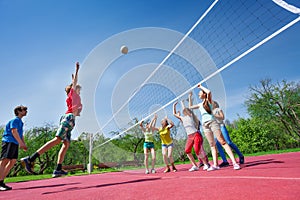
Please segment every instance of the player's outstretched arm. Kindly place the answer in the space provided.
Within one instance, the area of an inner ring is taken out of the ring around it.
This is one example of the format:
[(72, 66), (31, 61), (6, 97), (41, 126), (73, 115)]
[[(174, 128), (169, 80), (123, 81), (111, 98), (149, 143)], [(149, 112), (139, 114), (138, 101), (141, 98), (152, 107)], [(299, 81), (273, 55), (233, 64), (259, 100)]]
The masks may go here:
[(180, 112), (177, 112), (176, 110), (176, 106), (178, 102), (175, 102), (173, 105), (173, 115), (180, 120), (181, 120)]
[(188, 99), (189, 101), (189, 108), (192, 109), (198, 109), (199, 107), (199, 105), (193, 105), (193, 101), (192, 98), (193, 92), (190, 92), (189, 95)]
[(153, 131), (158, 131), (159, 130), (156, 126), (157, 116), (158, 118), (157, 114), (154, 114), (154, 116), (150, 124), (150, 128), (151, 127)]
[(75, 74), (72, 74), (72, 86), (74, 90), (78, 82), (78, 73), (80, 66), (79, 62), (76, 62), (76, 65)]
[(167, 126), (170, 130), (174, 125), (174, 124), (172, 120), (166, 117), (167, 122), (168, 120), (169, 125)]
[(139, 125), (140, 125), (140, 129), (141, 128), (144, 133), (145, 131), (145, 127), (144, 129), (143, 122), (145, 121), (141, 121)]
[(152, 128), (156, 126), (157, 116), (157, 114), (154, 114), (154, 116), (150, 123), (150, 128)]

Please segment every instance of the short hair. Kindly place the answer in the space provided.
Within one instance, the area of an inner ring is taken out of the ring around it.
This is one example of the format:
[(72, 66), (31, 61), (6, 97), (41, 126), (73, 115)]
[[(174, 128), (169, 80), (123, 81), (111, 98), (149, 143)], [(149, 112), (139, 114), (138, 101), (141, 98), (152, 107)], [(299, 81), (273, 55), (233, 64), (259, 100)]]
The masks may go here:
[(67, 94), (68, 95), (73, 85), (72, 82), (70, 85), (66, 86), (65, 90)]
[(19, 112), (22, 112), (22, 110), (27, 110), (27, 107), (22, 105), (18, 106), (14, 109), (14, 111), (15, 116), (18, 116)]
[[(69, 84), (71, 85), (66, 86), (65, 90), (67, 95), (68, 95), (71, 90), (72, 86), (73, 88), (73, 83)], [(80, 85), (76, 85), (75, 88), (76, 89), (81, 89), (81, 86)]]

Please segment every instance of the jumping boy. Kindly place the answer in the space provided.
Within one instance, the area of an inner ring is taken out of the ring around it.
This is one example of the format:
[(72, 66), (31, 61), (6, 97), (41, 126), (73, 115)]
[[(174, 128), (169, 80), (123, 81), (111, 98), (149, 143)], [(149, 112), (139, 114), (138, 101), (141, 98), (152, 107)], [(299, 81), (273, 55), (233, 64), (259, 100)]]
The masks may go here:
[(12, 187), (6, 185), (4, 182), (5, 177), (7, 176), (9, 172), (15, 164), (17, 160), (18, 156), (18, 151), (19, 147), (25, 151), (27, 150), (27, 147), (24, 141), (23, 134), (23, 125), (22, 118), (27, 115), (27, 107), (23, 106), (17, 106), (14, 110), (14, 111), (16, 117), (8, 122), (6, 125), (3, 135), (2, 140), (2, 148), (0, 166), (0, 191), (12, 190)]
[(21, 162), (26, 171), (31, 174), (34, 174), (33, 168), (35, 159), (53, 147), (63, 142), (63, 144), (58, 154), (57, 166), (53, 173), (52, 177), (58, 177), (63, 176), (68, 174), (62, 168), (62, 164), (67, 151), (70, 145), (71, 137), (71, 132), (75, 125), (75, 117), (80, 115), (82, 108), (81, 100), (80, 95), (81, 86), (77, 84), (78, 78), (79, 64), (77, 61), (75, 75), (72, 74), (72, 83), (65, 88), (65, 90), (68, 96), (66, 100), (67, 106), (68, 108), (65, 114), (61, 118), (59, 127), (56, 134), (55, 138), (49, 141), (29, 157), (21, 158)]

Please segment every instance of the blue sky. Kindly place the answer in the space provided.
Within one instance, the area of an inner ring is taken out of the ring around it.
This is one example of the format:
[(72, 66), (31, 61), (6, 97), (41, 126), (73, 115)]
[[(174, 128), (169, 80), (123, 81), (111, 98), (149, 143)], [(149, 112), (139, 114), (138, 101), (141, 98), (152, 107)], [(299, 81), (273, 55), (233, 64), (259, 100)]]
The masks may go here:
[[(208, 0), (190, 1), (153, 0), (149, 1), (135, 0), (131, 1), (115, 0), (98, 1), (94, 0), (87, 1), (29, 0), (0, 0), (0, 49), (1, 73), (0, 124), (4, 124), (13, 117), (13, 108), (17, 105), (22, 104), (29, 107), (28, 117), (24, 118), (27, 128), (44, 125), (46, 123), (58, 124), (59, 118), (66, 111), (64, 87), (71, 81), (71, 74), (74, 70), (75, 61), (83, 62), (87, 56), (97, 45), (113, 35), (130, 29), (146, 27), (158, 27), (171, 29), (185, 34), (212, 2)], [(221, 73), (225, 87), (227, 99), (227, 118), (231, 120), (236, 119), (238, 115), (246, 118), (247, 114), (243, 104), (250, 85), (257, 85), (262, 78), (271, 78), (275, 80), (300, 80), (300, 69), (299, 65), (300, 53), (299, 47), (300, 43), (300, 23), (298, 23), (231, 66)], [(80, 117), (84, 118), (84, 111)], [(148, 58), (148, 63), (152, 61)]]

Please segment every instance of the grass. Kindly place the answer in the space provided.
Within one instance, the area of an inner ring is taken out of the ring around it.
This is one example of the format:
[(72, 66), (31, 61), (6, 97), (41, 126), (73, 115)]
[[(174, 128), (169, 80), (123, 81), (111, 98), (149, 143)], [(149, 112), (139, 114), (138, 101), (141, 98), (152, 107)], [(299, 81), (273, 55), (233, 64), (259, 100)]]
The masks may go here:
[[(7, 177), (5, 180), (6, 183), (13, 182), (22, 182), (26, 181), (39, 180), (52, 178), (52, 174), (43, 174), (41, 175), (31, 175), (25, 176), (11, 177)], [(272, 154), (277, 154), (293, 152), (300, 152), (300, 148), (295, 148), (291, 149), (281, 150), (273, 151), (261, 152), (250, 154), (245, 154), (245, 157), (250, 156), (258, 156)], [(99, 170), (99, 169), (94, 170), (91, 174), (97, 174), (111, 172), (117, 172), (125, 170), (129, 170), (140, 169), (143, 167), (137, 168), (139, 167), (123, 167), (125, 168), (116, 169), (112, 168), (108, 169), (103, 169)], [(78, 172), (72, 172), (67, 176), (73, 176), (88, 175), (88, 173), (86, 172), (82, 172), (76, 171)], [(183, 161), (185, 162), (176, 162), (176, 164), (184, 164), (189, 162), (187, 161)], [(164, 165), (155, 165), (158, 167), (162, 166)]]
[(284, 153), (295, 152), (299, 152), (300, 150), (300, 148), (291, 148), (293, 149), (278, 150), (269, 151), (265, 152), (260, 152), (249, 154), (244, 155), (246, 156), (258, 156), (272, 154), (279, 154)]

